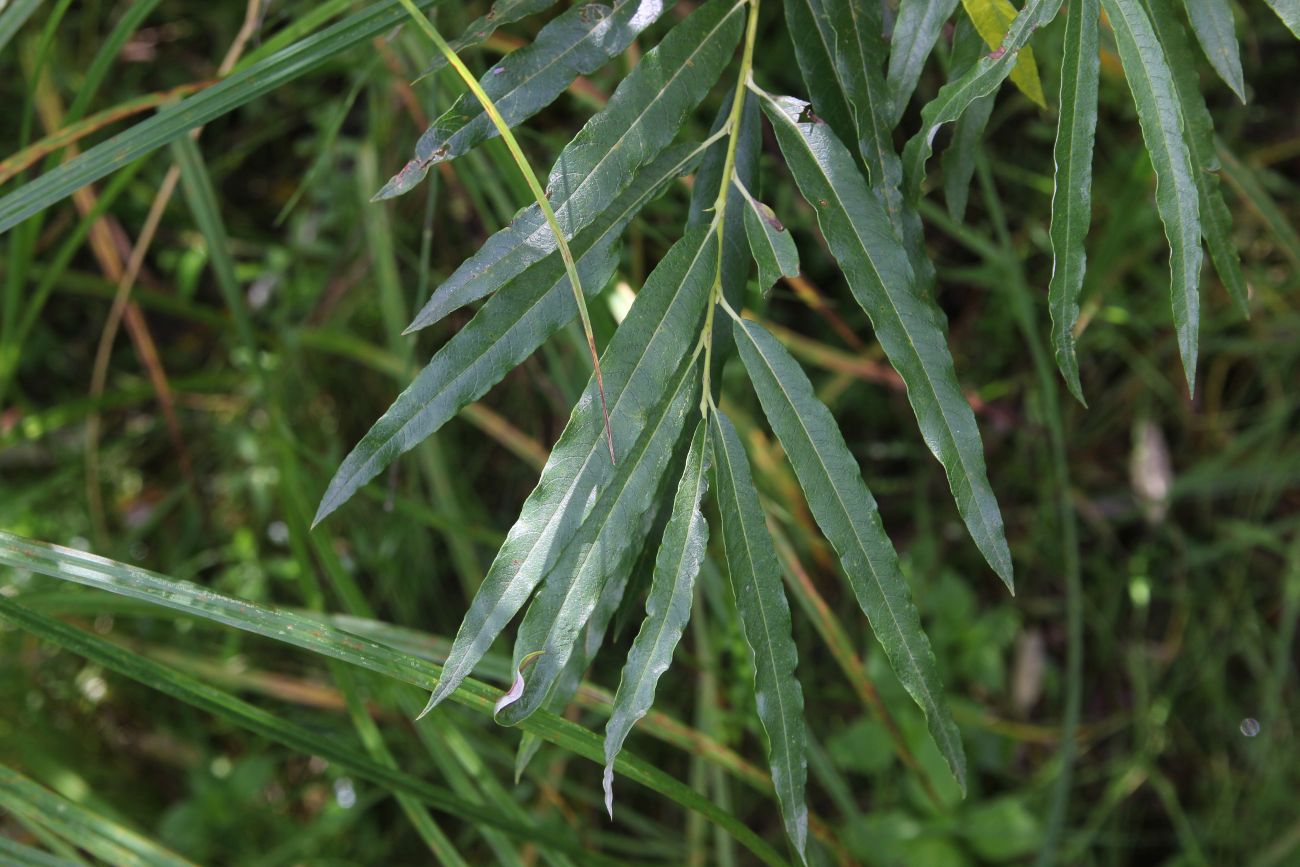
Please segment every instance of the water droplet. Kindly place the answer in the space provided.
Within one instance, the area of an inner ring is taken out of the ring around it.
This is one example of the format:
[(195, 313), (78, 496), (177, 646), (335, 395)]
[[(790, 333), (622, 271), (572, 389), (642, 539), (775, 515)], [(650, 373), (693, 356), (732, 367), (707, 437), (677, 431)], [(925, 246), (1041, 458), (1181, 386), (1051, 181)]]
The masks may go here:
[(1261, 725), (1255, 718), (1246, 718), (1241, 721), (1239, 729), (1242, 735), (1249, 738), (1253, 738), (1259, 734), (1261, 730)]
[(344, 809), (349, 809), (355, 806), (357, 802), (357, 794), (352, 781), (348, 777), (343, 777), (336, 780), (333, 787), (337, 804)]

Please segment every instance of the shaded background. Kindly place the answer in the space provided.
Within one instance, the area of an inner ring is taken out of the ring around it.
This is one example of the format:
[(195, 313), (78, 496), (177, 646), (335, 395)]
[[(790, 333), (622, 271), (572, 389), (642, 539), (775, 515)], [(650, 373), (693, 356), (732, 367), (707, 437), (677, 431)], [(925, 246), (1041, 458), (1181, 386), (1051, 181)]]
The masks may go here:
[[(1300, 415), (1297, 209), (1300, 49), (1261, 2), (1237, 9), (1250, 102), (1243, 107), (1203, 63), (1202, 80), (1221, 141), (1222, 177), (1251, 291), (1252, 318), (1243, 321), (1207, 266), (1197, 395), (1187, 398), (1170, 319), (1166, 243), (1152, 202), (1153, 178), (1109, 31), (1103, 28), (1102, 86), (1080, 354), (1088, 410), (1069, 398), (1045, 348), (1054, 119), (1005, 86), (992, 114), (964, 224), (949, 219), (938, 182), (923, 211), (959, 377), (974, 401), (1016, 565), (1018, 596), (1008, 598), (963, 531), (939, 466), (918, 437), (913, 416), (765, 132), (763, 194), (797, 238), (805, 278), (748, 299), (752, 312), (776, 323), (840, 421), (902, 556), (964, 735), (972, 772), (969, 798), (957, 798), (912, 706), (885, 666), (742, 376), (729, 369), (724, 388), (785, 547), (811, 741), (809, 798), (830, 863), (967, 865), (1025, 862), (1049, 841), (1061, 862), (1076, 864), (1292, 864), (1300, 861), (1295, 624), (1300, 607)], [(163, 216), (97, 394), (91, 377), (120, 267), (171, 164), (165, 148), (87, 195), (115, 194), (96, 242), (65, 244), (82, 219), (71, 200), (48, 210), (39, 228), (0, 239), (6, 318), (34, 317), (0, 355), (0, 528), (143, 566), (248, 599), (355, 614), (450, 637), (590, 373), (582, 334), (572, 326), (310, 535), (305, 525), (339, 461), (469, 311), (408, 338), (397, 334), (433, 287), (530, 198), (500, 141), (488, 142), (394, 203), (367, 200), (407, 160), (416, 136), (462, 89), (449, 71), (410, 87), (430, 55), (409, 29), (358, 49), (210, 124), (200, 140), (255, 333), (256, 353), (236, 333), (191, 208), (179, 193)], [(325, 762), (264, 741), (10, 629), (0, 633), (0, 762), (203, 864), (425, 863), (429, 854), (393, 799)], [(604, 820), (597, 767), (546, 747), (512, 786), (516, 734), (452, 706), (417, 728), (418, 691), (357, 674), (355, 680), (400, 767), (430, 780), (462, 775), (484, 803), (504, 802), (608, 855), (671, 863), (749, 863), (693, 817), (632, 783), (620, 785), (619, 822)], [(5, 569), (0, 587), (113, 641), (217, 684), (334, 740), (356, 739), (331, 669), (284, 647)], [(12, 154), (61, 125), (100, 43), (129, 2), (46, 3), (0, 54), (0, 154)], [(695, 615), (655, 707), (762, 767), (744, 647), (724, 576), (707, 565)], [(211, 80), (244, 19), (244, 4), (163, 1), (125, 45), (87, 112)], [(591, 310), (603, 346), (628, 298), (681, 231), (690, 188), (682, 181), (644, 212), (627, 233), (619, 275)], [(716, 765), (638, 729), (628, 747), (726, 806), (781, 848), (780, 822), (772, 802)], [(575, 87), (517, 132), (535, 167), (543, 169), (637, 59), (635, 50)], [(1070, 806), (1055, 828), (1048, 809), (1058, 775), (1070, 613), (1082, 626), (1081, 718)], [(755, 76), (767, 90), (800, 93), (778, 3), (766, 3)], [(561, 7), (506, 30), (465, 56), (475, 71), (527, 40)], [(880, 719), (861, 700), (872, 683), (921, 761), (921, 773), (901, 766)], [(851, 679), (830, 652), (812, 591), (845, 630), (864, 667)], [(439, 816), (443, 829), (471, 864), (499, 861), (480, 829)], [(305, 18), (317, 3), (274, 2), (248, 48)], [(621, 629), (589, 674), (594, 685), (615, 687), (632, 631)], [(1034, 41), (1048, 95), (1056, 94), (1062, 21)], [(946, 33), (919, 87), (924, 100), (945, 80)], [(442, 7), (438, 26), (455, 33), (487, 4)], [(682, 137), (702, 139), (730, 72)], [(682, 1), (638, 42), (646, 48), (693, 5)], [(33, 841), (23, 823), (0, 814), (0, 835)], [(1070, 601), (1065, 576), (1077, 556), (1082, 595)], [(41, 28), (66, 7), (43, 60)], [(604, 717), (585, 706), (573, 718), (599, 730)], [(82, 146), (124, 127), (100, 123)], [(919, 125), (916, 99), (901, 129)]]

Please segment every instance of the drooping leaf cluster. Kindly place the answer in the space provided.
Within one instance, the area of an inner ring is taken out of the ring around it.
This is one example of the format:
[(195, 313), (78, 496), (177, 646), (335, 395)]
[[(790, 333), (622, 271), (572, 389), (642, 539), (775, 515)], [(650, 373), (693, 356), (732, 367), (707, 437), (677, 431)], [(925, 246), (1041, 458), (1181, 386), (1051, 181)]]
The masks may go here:
[[(641, 210), (675, 180), (694, 172), (691, 212), (599, 359), (605, 379), (590, 381), (469, 607), (430, 697), (430, 709), (454, 694), (522, 610), (512, 658), (523, 684), (495, 709), (498, 721), (511, 726), (564, 711), (630, 591), (646, 593), (645, 615), (624, 666), (604, 740), (606, 802), (612, 814), (613, 772), (627, 734), (647, 712), (690, 617), (696, 581), (711, 542), (729, 576), (754, 672), (753, 691), (786, 833), (802, 858), (807, 840), (805, 703), (782, 572), (741, 438), (719, 405), (718, 367), (736, 356), (865, 617), (958, 783), (965, 787), (965, 753), (896, 550), (844, 434), (791, 353), (761, 324), (741, 315), (752, 265), (761, 291), (799, 272), (798, 242), (760, 194), (757, 160), (764, 117), (789, 176), (814, 213), (821, 237), (906, 390), (921, 438), (944, 469), (956, 507), (977, 549), (1009, 590), (1014, 588), (1012, 561), (974, 413), (962, 389), (935, 294), (936, 269), (926, 246), (920, 206), (929, 158), (944, 126), (953, 126), (942, 169), (949, 213), (960, 220), (993, 103), (1008, 78), (1033, 106), (1048, 103), (1031, 41), (1059, 17), (1063, 34), (1050, 239), (1055, 268), (1046, 291), (1057, 363), (1071, 393), (1084, 400), (1075, 340), (1084, 280), (1103, 33), (1117, 49), (1154, 173), (1154, 202), (1169, 241), (1173, 325), (1189, 388), (1196, 383), (1202, 249), (1243, 313), (1250, 302), (1218, 179), (1213, 124), (1198, 81), (1191, 37), (1234, 95), (1247, 97), (1228, 0), (1186, 0), (1186, 16), (1169, 0), (985, 0), (788, 0), (707, 0), (677, 18), (554, 160), (541, 195), (443, 281), (406, 330), (422, 330), (467, 305), (480, 304), (467, 324), (448, 340), (344, 460), (319, 505), (317, 522), (484, 393), (575, 317), (618, 271), (620, 236)], [(613, 0), (570, 5), (552, 17), (532, 42), (506, 55), (429, 127), (376, 200), (409, 193), (440, 162), (456, 159), (547, 107), (579, 77), (601, 68), (675, 11), (672, 0)], [(0, 199), (0, 230), (313, 67), (339, 50), (382, 33), (433, 3), (385, 0), (297, 44), (280, 49)], [(791, 39), (803, 87), (795, 96), (770, 95), (753, 70), (756, 36), (763, 25)], [(549, 10), (554, 0), (501, 0), (449, 45), (458, 50), (488, 39), (497, 27)], [(902, 124), (928, 58), (951, 33), (947, 83), (920, 109), (918, 130)], [(685, 125), (719, 82), (732, 85), (710, 137), (682, 141)], [(1292, 31), (1300, 30), (1293, 2), (1269, 2)], [(649, 551), (649, 586), (631, 584), (634, 563)], [(709, 528), (705, 500), (712, 497), (721, 526)], [(520, 756), (525, 763), (537, 741), (526, 738)]]

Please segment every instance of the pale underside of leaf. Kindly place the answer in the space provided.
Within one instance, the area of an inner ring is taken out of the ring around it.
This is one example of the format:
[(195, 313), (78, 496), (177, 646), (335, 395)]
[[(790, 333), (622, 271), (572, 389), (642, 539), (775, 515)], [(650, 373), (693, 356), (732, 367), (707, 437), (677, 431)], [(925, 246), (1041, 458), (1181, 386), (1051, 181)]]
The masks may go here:
[[(455, 638), (442, 676), (429, 702), (430, 708), (446, 698), (471, 671), (503, 628), (521, 608), (579, 530), (599, 489), (610, 481), (615, 469), (601, 451), (601, 417), (595, 406), (595, 385), (591, 382), (550, 456), (540, 479), (495, 558)], [(617, 451), (627, 453), (637, 441), (644, 420), (670, 387), (663, 370), (676, 370), (693, 343), (715, 277), (717, 257), (716, 236), (703, 228), (687, 231), (651, 275), (605, 352), (606, 389), (610, 402), (610, 419)]]
[(908, 141), (903, 154), (906, 195), (915, 202), (920, 196), (925, 176), (925, 166), (932, 152), (934, 139), (938, 131), (944, 124), (956, 121), (974, 101), (993, 93), (1012, 71), (1017, 56), (1035, 30), (1051, 21), (1060, 7), (1062, 0), (1029, 0), (1010, 26), (999, 50), (983, 57), (961, 78), (944, 86), (936, 97), (923, 108), (921, 129)]
[(803, 691), (795, 672), (797, 661), (788, 602), (784, 593), (780, 568), (751, 477), (744, 449), (732, 424), (720, 411), (711, 412), (716, 498), (721, 519), (721, 534), (734, 595), (755, 671), (754, 687), (758, 714), (766, 739), (773, 781), (787, 834), (802, 859), (805, 853), (808, 820), (805, 793), (807, 771)]
[(815, 209), (819, 226), (854, 295), (872, 321), (878, 340), (904, 382), (925, 442), (944, 467), (960, 513), (978, 548), (1009, 589), (1013, 588), (1013, 569), (999, 508), (988, 481), (981, 441), (974, 415), (959, 386), (944, 334), (941, 313), (929, 295), (919, 291), (909, 261), (878, 200), (871, 194), (848, 153), (824, 123), (800, 123), (805, 103), (786, 97), (776, 99), (764, 94), (761, 101), (799, 190)]
[[(552, 103), (578, 76), (594, 72), (623, 50), (671, 4), (673, 0), (615, 0), (612, 6), (590, 5), (572, 7), (546, 25), (531, 43), (505, 56), (478, 80), (509, 126), (513, 127)], [(499, 134), (473, 94), (465, 93), (419, 137), (413, 158), (375, 195), (375, 199), (385, 199), (404, 194), (416, 186), (437, 163), (455, 159), (485, 141)]]
[(1198, 191), (1186, 142), (1181, 105), (1163, 49), (1139, 0), (1103, 0), (1103, 6), (1111, 23), (1127, 81), (1134, 98), (1143, 135), (1156, 174), (1156, 202), (1170, 246), (1171, 293), (1175, 330), (1190, 394), (1194, 394), (1199, 322), (1199, 280), (1202, 257)]
[(1300, 0), (1264, 0), (1267, 4), (1296, 38), (1300, 40)]
[[(396, 458), (428, 437), (470, 402), (481, 396), (547, 339), (577, 315), (576, 307), (557, 251), (514, 278), (448, 341), (347, 457), (336, 472), (317, 510), (316, 523), (333, 511)], [(699, 146), (681, 145), (667, 151), (640, 172), (631, 186), (594, 223), (578, 235), (572, 244), (585, 292), (592, 296), (605, 285), (617, 265), (617, 239), (629, 221), (671, 181), (695, 164), (700, 154)]]
[(603, 782), (607, 812), (613, 818), (613, 776), (614, 762), (629, 732), (652, 706), (658, 680), (670, 667), (673, 655), (690, 615), (694, 585), (707, 548), (708, 526), (699, 508), (707, 487), (712, 455), (708, 423), (702, 420), (697, 426), (657, 556), (646, 604), (646, 616), (628, 654), (606, 728), (604, 747), (606, 760)]
[(1085, 406), (1073, 333), (1080, 313), (1079, 300), (1083, 286), (1086, 263), (1085, 241), (1091, 220), (1092, 159), (1096, 130), (1098, 97), (1100, 0), (1076, 0), (1067, 9), (1057, 137), (1054, 150), (1055, 180), (1051, 211), (1050, 234), (1054, 264), (1047, 294), (1052, 321), (1051, 338), (1057, 364), (1072, 394)]
[(523, 658), (535, 650), (543, 653), (527, 682), (521, 700), (500, 715), (504, 724), (518, 723), (543, 705), (570, 658), (609, 580), (614, 574), (626, 579), (626, 571), (637, 552), (638, 532), (654, 502), (655, 491), (690, 410), (699, 404), (701, 376), (693, 360), (685, 358), (670, 378), (671, 389), (647, 415), (635, 445), (621, 460), (613, 478), (601, 488), (585, 520), (544, 579), (543, 586), (525, 614), (516, 644), (516, 654)]
[(790, 461), (819, 527), (836, 552), (855, 596), (901, 683), (924, 713), (932, 737), (961, 788), (965, 791), (965, 758), (959, 734), (945, 700), (935, 658), (913, 603), (895, 550), (884, 529), (876, 504), (830, 410), (817, 398), (806, 375), (784, 347), (756, 322), (736, 320), (734, 328), (738, 351), (769, 422)]
[(1232, 90), (1242, 103), (1246, 103), (1245, 84), (1231, 6), (1227, 0), (1184, 0), (1187, 13), (1196, 37), (1211, 65), (1219, 76)]
[[(675, 27), (620, 84), (604, 110), (595, 115), (562, 151), (550, 174), (545, 191), (567, 239), (594, 220), (629, 183), (636, 169), (658, 155), (672, 140), (688, 113), (701, 101), (724, 68), (738, 40), (743, 20), (743, 5), (730, 0), (712, 0)], [(480, 297), (556, 248), (556, 239), (538, 207), (530, 206), (519, 212), (510, 225), (493, 235), (437, 289), (407, 331), (426, 327), (463, 303), (463, 297)]]

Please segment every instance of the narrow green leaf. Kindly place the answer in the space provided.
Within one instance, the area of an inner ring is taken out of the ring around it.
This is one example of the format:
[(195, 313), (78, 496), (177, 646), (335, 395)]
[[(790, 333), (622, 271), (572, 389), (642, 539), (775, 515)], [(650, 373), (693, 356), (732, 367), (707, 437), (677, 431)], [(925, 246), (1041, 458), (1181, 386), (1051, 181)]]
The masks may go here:
[[(332, 58), (393, 28), (408, 16), (395, 0), (382, 1), (235, 73), (219, 83), (172, 106), (110, 138), (0, 199), (0, 234), (87, 185), (111, 173), (194, 129), (318, 68)], [(421, 9), (431, 7), (438, 0), (416, 0)]]
[[(457, 53), (487, 40), (500, 27), (516, 22), (545, 10), (555, 4), (556, 0), (496, 0), (488, 12), (471, 23), (460, 36), (449, 42), (450, 47)], [(433, 74), (445, 67), (448, 61), (439, 55), (434, 57), (430, 65), (420, 78)]]
[(1051, 21), (1060, 7), (1062, 0), (1029, 0), (1010, 27), (1000, 49), (982, 57), (977, 64), (959, 79), (944, 86), (936, 97), (923, 108), (921, 129), (905, 146), (903, 156), (906, 195), (914, 202), (919, 199), (925, 175), (925, 165), (932, 152), (934, 139), (942, 124), (956, 121), (975, 100), (993, 93), (1013, 70), (1017, 56), (1035, 30)]
[(875, 5), (848, 0), (820, 0), (825, 3), (829, 20), (834, 32), (835, 68), (850, 105), (857, 131), (858, 152), (862, 155), (872, 189), (883, 205), (896, 234), (901, 239), (921, 288), (928, 293), (934, 282), (935, 270), (925, 248), (924, 231), (919, 212), (902, 194), (902, 165), (893, 142), (893, 127), (898, 123), (892, 112), (888, 89), (882, 69), (886, 50), (877, 17), (862, 11)]
[(887, 76), (887, 87), (891, 110), (891, 126), (896, 126), (902, 116), (919, 80), (925, 63), (932, 51), (944, 24), (952, 15), (960, 0), (901, 0), (892, 36)]
[[(942, 168), (945, 198), (949, 213), (958, 223), (963, 221), (975, 168), (978, 148), (995, 103), (996, 93), (974, 101), (955, 123), (952, 139), (942, 157)], [(984, 43), (968, 16), (962, 15), (954, 32), (950, 80), (959, 76), (975, 64), (983, 50)]]
[[(356, 623), (358, 631), (344, 631), (323, 620), (220, 595), (209, 589), (80, 551), (29, 540), (0, 530), (0, 565), (32, 571), (60, 580), (98, 589), (255, 634), (337, 660), (425, 689), (436, 683), (442, 666), (362, 636), (361, 631), (379, 633), (372, 621), (348, 620)], [(617, 772), (712, 820), (751, 851), (763, 863), (779, 867), (785, 863), (762, 839), (717, 805), (657, 768), (625, 751), (617, 759)], [(604, 761), (601, 740), (596, 734), (553, 715), (539, 712), (521, 724), (522, 728), (570, 752), (599, 763)], [(467, 678), (452, 699), (482, 714), (489, 714), (501, 691)], [(382, 632), (385, 641), (395, 640), (403, 631), (387, 627)]]
[(1169, 0), (1146, 0), (1148, 11), (1169, 63), (1182, 112), (1184, 131), (1198, 189), (1202, 235), (1216, 271), (1228, 292), (1244, 316), (1249, 316), (1249, 295), (1236, 243), (1232, 237), (1232, 216), (1219, 185), (1220, 161), (1215, 149), (1213, 121), (1202, 92), (1190, 41)]
[(1245, 85), (1232, 10), (1228, 0), (1183, 0), (1193, 30), (1206, 56), (1218, 75), (1232, 90), (1242, 103), (1246, 104)]
[(795, 672), (797, 662), (789, 606), (784, 593), (780, 568), (754, 487), (744, 449), (731, 422), (719, 411), (711, 412), (716, 497), (721, 517), (722, 536), (732, 587), (755, 672), (755, 693), (758, 715), (764, 731), (773, 780), (787, 834), (802, 860), (805, 855), (808, 819), (805, 792), (807, 772), (803, 690)]
[(1074, 336), (1086, 265), (1085, 242), (1091, 219), (1092, 160), (1096, 131), (1098, 97), (1100, 0), (1077, 0), (1067, 7), (1057, 135), (1054, 151), (1055, 175), (1050, 232), (1053, 254), (1053, 267), (1048, 296), (1052, 321), (1051, 336), (1057, 364), (1071, 393), (1086, 407), (1079, 372)]
[[(744, 4), (728, 0), (712, 0), (675, 27), (621, 83), (605, 109), (593, 117), (559, 155), (548, 182), (547, 194), (567, 238), (592, 222), (629, 183), (636, 169), (659, 154), (672, 140), (685, 118), (706, 94), (730, 58), (741, 32)], [(424, 328), (459, 306), (463, 297), (482, 297), (557, 248), (555, 240), (539, 208), (531, 206), (518, 213), (510, 225), (494, 234), (437, 289), (407, 331)]]
[[(609, 7), (594, 4), (574, 6), (546, 25), (533, 42), (505, 56), (478, 81), (512, 128), (552, 103), (580, 75), (590, 74), (627, 48), (642, 31), (656, 20), (671, 3), (664, 0), (617, 0)], [(473, 93), (465, 93), (424, 132), (416, 144), (414, 157), (374, 197), (383, 200), (406, 193), (424, 178), (432, 166), (463, 155), (482, 142), (499, 135)], [(447, 62), (439, 55), (438, 65)]]
[(15, 0), (0, 11), (0, 53), (2, 51), (41, 4), (44, 0)]
[(796, 59), (811, 101), (819, 115), (846, 141), (856, 141), (853, 113), (844, 90), (839, 81), (837, 66), (836, 30), (831, 21), (826, 0), (784, 0), (785, 28), (794, 45)]
[[(600, 452), (601, 418), (594, 410), (595, 386), (590, 384), (556, 445), (538, 483), (493, 562), (458, 631), (444, 673), (430, 699), (430, 708), (445, 699), (468, 674), (554, 565), (586, 519), (593, 494), (609, 482), (616, 470)], [(716, 236), (705, 229), (692, 229), (676, 244), (653, 272), (601, 358), (608, 373), (605, 383), (616, 450), (626, 455), (639, 439), (644, 421), (674, 384), (664, 370), (676, 371), (694, 343), (717, 269)]]
[(683, 359), (675, 373), (668, 378), (671, 388), (640, 421), (641, 432), (631, 450), (626, 452), (610, 481), (601, 487), (581, 526), (544, 577), (544, 583), (521, 623), (514, 653), (519, 660), (536, 651), (542, 654), (529, 674), (522, 697), (499, 714), (497, 719), (507, 726), (518, 722), (540, 708), (562, 673), (611, 576), (618, 575), (623, 581), (635, 555), (646, 515), (653, 505), (657, 484), (663, 474), (689, 411), (699, 405), (701, 375), (693, 359)]
[[(471, 401), (476, 400), (578, 313), (557, 251), (506, 282), (503, 290), (491, 298), (474, 317), (449, 340), (344, 460), (323, 496), (314, 520), (319, 522), (405, 451), (427, 438)], [(617, 266), (616, 241), (628, 222), (670, 182), (696, 163), (701, 148), (684, 145), (671, 149), (639, 173), (631, 186), (572, 242), (584, 291), (594, 296), (607, 282)]]
[[(571, 838), (516, 821), (502, 811), (472, 804), (450, 791), (366, 758), (360, 749), (303, 728), (177, 670), (165, 666), (94, 635), (32, 611), (0, 595), (0, 618), (108, 669), (306, 755), (317, 755), (387, 789), (410, 795), (442, 811), (472, 823), (497, 828), (520, 840), (535, 841), (588, 858), (597, 856), (578, 847)], [(141, 859), (133, 863), (153, 865), (186, 865), (184, 860)], [(120, 859), (109, 858), (110, 863), (123, 863)], [(601, 857), (602, 863), (616, 863)]]
[(1296, 38), (1300, 40), (1300, 0), (1264, 0), (1267, 4)]
[[(1018, 11), (1008, 0), (962, 0), (963, 6), (985, 43), (993, 50), (998, 49)], [(1042, 108), (1047, 106), (1032, 49), (1025, 47), (1019, 53), (1009, 78), (1029, 99)]]
[(674, 652), (690, 615), (694, 586), (707, 546), (708, 526), (699, 508), (707, 486), (712, 454), (707, 423), (701, 421), (697, 427), (672, 507), (672, 513), (657, 553), (652, 581), (646, 604), (646, 616), (629, 652), (615, 697), (606, 730), (604, 747), (606, 760), (603, 782), (607, 812), (613, 818), (613, 786), (614, 762), (629, 732), (652, 706), (658, 680), (670, 667)]
[(997, 501), (988, 482), (980, 436), (973, 413), (960, 388), (944, 336), (942, 316), (933, 300), (918, 290), (912, 269), (879, 201), (870, 192), (847, 151), (824, 123), (799, 121), (807, 104), (788, 97), (774, 98), (763, 93), (761, 102), (800, 191), (816, 212), (819, 226), (856, 299), (871, 319), (881, 345), (907, 385), (908, 395), (927, 445), (944, 466), (958, 509), (980, 551), (1010, 590), (1013, 586), (1013, 569)]
[(84, 862), (68, 860), (50, 854), (38, 849), (15, 842), (5, 837), (0, 837), (0, 860), (15, 867), (82, 867)]
[(20, 774), (0, 763), (0, 807), (45, 825), (59, 836), (101, 859), (125, 867), (140, 865), (147, 867), (194, 867), (190, 861), (115, 821), (108, 819)]
[(1194, 393), (1199, 322), (1199, 282), (1202, 253), (1200, 243), (1201, 232), (1197, 183), (1187, 145), (1184, 139), (1182, 108), (1162, 46), (1139, 0), (1103, 0), (1103, 6), (1111, 23), (1125, 74), (1135, 101), (1144, 138), (1156, 175), (1156, 203), (1170, 244), (1171, 289), (1174, 325), (1190, 394)]
[(784, 347), (758, 324), (737, 319), (734, 328), (738, 351), (768, 419), (792, 465), (817, 523), (837, 554), (855, 596), (900, 681), (923, 712), (932, 738), (964, 793), (966, 786), (965, 759), (959, 733), (946, 703), (933, 652), (923, 629), (893, 546), (884, 529), (876, 503), (830, 411), (817, 398), (806, 375)]
[(760, 287), (765, 293), (783, 277), (797, 277), (799, 272), (798, 252), (792, 237), (770, 207), (756, 200), (738, 180), (736, 186), (745, 198), (744, 223), (750, 249), (758, 266)]

